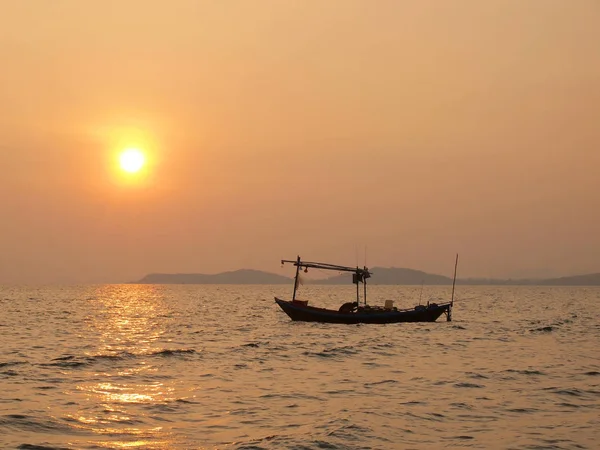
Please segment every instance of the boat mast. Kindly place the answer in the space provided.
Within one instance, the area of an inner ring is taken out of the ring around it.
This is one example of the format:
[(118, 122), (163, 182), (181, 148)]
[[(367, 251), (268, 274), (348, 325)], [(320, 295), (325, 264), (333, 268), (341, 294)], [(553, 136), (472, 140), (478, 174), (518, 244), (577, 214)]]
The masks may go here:
[(454, 272), (453, 283), (452, 292), (451, 303), (451, 307), (453, 306), (454, 294), (455, 290), (456, 278), (457, 271), (458, 257), (458, 252), (456, 255), (455, 267)]
[(297, 256), (296, 267), (296, 271), (294, 284), (293, 295), (292, 300), (295, 300), (296, 296), (297, 289), (298, 285), (298, 280), (300, 268), (301, 267), (300, 262), (301, 260), (299, 255)]
[[(363, 279), (364, 293), (364, 304), (366, 307), (367, 303), (367, 277), (366, 275)], [(364, 269), (365, 269), (366, 272), (368, 270), (365, 265)]]
[(359, 269), (357, 265), (356, 270), (356, 276), (355, 274), (356, 280), (356, 285), (357, 289), (356, 296), (356, 300), (357, 306), (358, 306), (360, 302), (359, 293), (359, 286), (360, 280)]

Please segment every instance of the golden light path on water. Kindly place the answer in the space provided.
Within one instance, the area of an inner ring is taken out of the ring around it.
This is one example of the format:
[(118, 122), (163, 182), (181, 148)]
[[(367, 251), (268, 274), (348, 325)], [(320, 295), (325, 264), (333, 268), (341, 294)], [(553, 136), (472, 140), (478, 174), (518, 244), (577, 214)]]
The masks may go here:
[[(109, 448), (170, 448), (172, 435), (162, 427), (144, 427), (144, 418), (139, 411), (178, 400), (173, 387), (153, 379), (159, 369), (149, 359), (166, 350), (155, 343), (165, 334), (169, 311), (158, 290), (150, 286), (107, 286), (99, 289), (97, 297), (97, 312), (89, 317), (89, 332), (99, 336), (99, 348), (87, 354), (91, 357), (112, 362), (105, 372), (95, 373), (94, 378), (102, 381), (82, 382), (76, 388), (86, 396), (89, 403), (102, 406), (91, 414), (84, 412), (73, 418), (84, 428), (108, 440), (94, 443)], [(114, 369), (111, 364), (120, 360), (137, 359), (134, 368), (129, 361), (126, 367)], [(130, 436), (128, 440), (110, 440), (111, 436)], [(140, 379), (147, 379), (148, 383), (139, 383)], [(128, 382), (128, 378), (139, 382)]]

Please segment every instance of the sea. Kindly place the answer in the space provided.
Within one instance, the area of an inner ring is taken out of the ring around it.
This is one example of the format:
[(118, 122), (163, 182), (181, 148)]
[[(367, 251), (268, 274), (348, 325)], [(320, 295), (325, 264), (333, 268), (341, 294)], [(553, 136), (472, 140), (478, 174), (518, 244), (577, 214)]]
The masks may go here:
[[(102, 285), (50, 287), (0, 287), (0, 448), (36, 450), (55, 449), (591, 449), (600, 449), (600, 288), (457, 286), (452, 322), (442, 317), (435, 323), (372, 325), (340, 325), (292, 322), (273, 301), (274, 296), (289, 297), (291, 286), (193, 285)], [(400, 307), (450, 299), (451, 286), (370, 286), (368, 303), (381, 305), (390, 298)], [(313, 305), (335, 307), (354, 298), (354, 286), (307, 286), (298, 295)]]

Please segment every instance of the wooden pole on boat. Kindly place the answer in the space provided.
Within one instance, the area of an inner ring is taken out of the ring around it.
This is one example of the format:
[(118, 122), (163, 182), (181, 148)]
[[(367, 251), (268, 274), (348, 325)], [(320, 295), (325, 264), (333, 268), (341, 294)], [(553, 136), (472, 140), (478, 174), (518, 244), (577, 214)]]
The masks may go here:
[(359, 283), (360, 283), (358, 266), (357, 265), (356, 272), (356, 281), (357, 291), (356, 295), (357, 295), (356, 299), (357, 307), (360, 303), (359, 294)]
[(367, 303), (367, 280), (366, 276), (363, 277), (364, 295), (364, 304), (366, 307)]
[(299, 255), (297, 256), (296, 267), (296, 271), (294, 283), (293, 295), (292, 300), (295, 300), (296, 298), (296, 293), (298, 285), (298, 279), (299, 275), (300, 267), (301, 260)]
[(363, 267), (364, 271), (365, 271), (363, 275), (364, 295), (364, 305), (366, 308), (367, 304), (367, 287), (368, 269), (366, 265), (367, 263), (367, 246), (365, 245), (364, 265)]
[(456, 257), (454, 273), (453, 282), (452, 292), (451, 303), (451, 308), (453, 305), (454, 296), (456, 280), (457, 270), (458, 259), (459, 257), (457, 252)]

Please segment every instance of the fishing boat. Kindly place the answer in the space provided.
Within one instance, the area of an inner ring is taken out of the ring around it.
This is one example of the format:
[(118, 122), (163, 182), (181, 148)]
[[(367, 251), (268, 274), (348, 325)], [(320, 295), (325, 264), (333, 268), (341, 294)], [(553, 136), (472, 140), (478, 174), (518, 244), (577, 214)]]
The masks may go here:
[[(367, 281), (372, 274), (367, 267), (350, 267), (324, 263), (302, 261), (299, 255), (296, 260), (281, 260), (282, 265), (290, 263), (296, 266), (296, 274), (294, 280), (294, 287), (291, 301), (275, 297), (275, 301), (288, 316), (294, 321), (301, 321), (346, 324), (383, 324), (409, 322), (434, 322), (444, 314), (447, 320), (451, 322), (456, 278), (456, 272), (458, 261), (457, 254), (455, 266), (451, 301), (442, 303), (428, 303), (424, 305), (417, 305), (412, 308), (400, 309), (394, 306), (392, 300), (386, 300), (384, 306), (373, 306), (367, 304)], [(297, 299), (300, 270), (308, 271), (309, 268), (352, 273), (352, 280), (356, 287), (356, 297), (355, 301), (344, 303), (337, 310), (311, 306), (308, 300)], [(361, 302), (360, 293), (360, 286), (361, 282), (363, 286), (363, 297)]]

